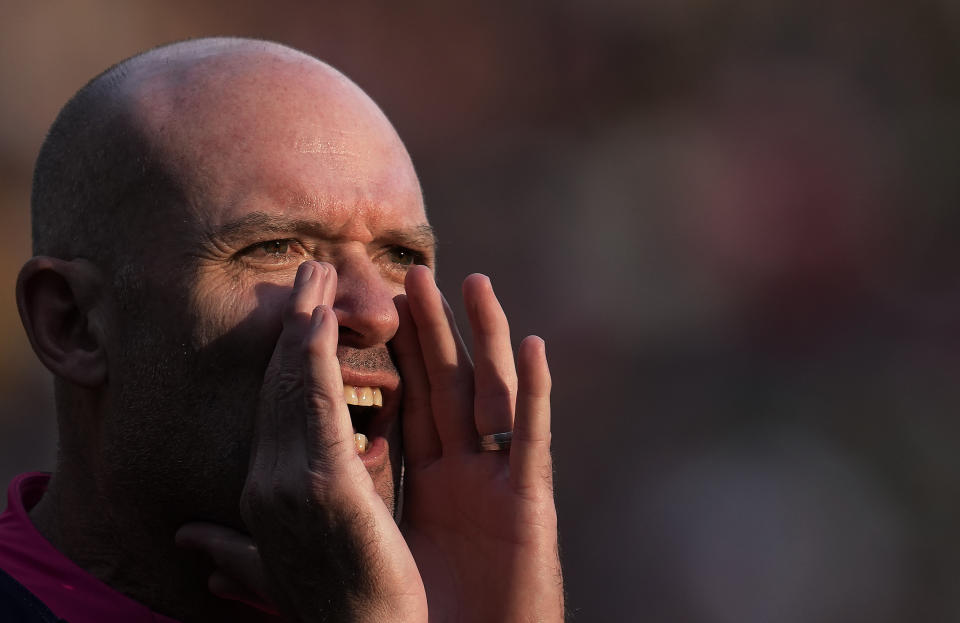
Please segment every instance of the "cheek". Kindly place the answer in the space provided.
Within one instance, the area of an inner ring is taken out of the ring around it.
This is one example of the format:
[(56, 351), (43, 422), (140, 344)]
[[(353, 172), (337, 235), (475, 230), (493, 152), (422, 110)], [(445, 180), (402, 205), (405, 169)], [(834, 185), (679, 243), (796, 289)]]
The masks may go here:
[(240, 526), (235, 507), (245, 476), (256, 405), (262, 379), (280, 331), (280, 313), (291, 288), (267, 284), (245, 285), (217, 279), (204, 279), (202, 275), (177, 289), (144, 291), (126, 304), (123, 329), (111, 372), (111, 398), (118, 416), (105, 423), (106, 453), (113, 481), (127, 499), (158, 517), (168, 515), (180, 521), (187, 517), (205, 517), (230, 525)]
[(256, 283), (245, 283), (241, 280), (222, 279), (199, 279), (193, 289), (189, 317), (186, 321), (191, 328), (193, 347), (199, 352), (211, 355), (237, 357), (233, 362), (241, 367), (244, 362), (269, 360), (282, 326), (281, 317), (283, 307), (290, 294), (291, 287), (266, 282)]

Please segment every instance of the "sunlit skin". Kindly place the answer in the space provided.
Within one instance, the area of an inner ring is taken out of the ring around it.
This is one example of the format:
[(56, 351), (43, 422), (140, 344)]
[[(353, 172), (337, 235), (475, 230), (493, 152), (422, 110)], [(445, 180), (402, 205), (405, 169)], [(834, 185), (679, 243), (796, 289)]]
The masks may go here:
[[(396, 410), (397, 375), (389, 361), (385, 345), (396, 331), (398, 320), (393, 298), (402, 293), (406, 270), (414, 263), (434, 266), (434, 241), (426, 218), (419, 184), (405, 148), (377, 107), (353, 85), (330, 69), (317, 73), (314, 85), (303, 80), (304, 67), (318, 67), (312, 58), (263, 59), (251, 68), (250, 58), (240, 55), (197, 70), (205, 88), (183, 94), (168, 83), (168, 74), (149, 75), (132, 89), (150, 134), (162, 134), (164, 149), (185, 165), (180, 175), (193, 181), (201, 199), (188, 206), (188, 230), (179, 235), (180, 249), (167, 244), (154, 257), (158, 269), (192, 264), (192, 280), (189, 284), (189, 312), (194, 316), (194, 343), (201, 347), (229, 334), (230, 339), (256, 345), (263, 366), (280, 330), (280, 310), (288, 297), (298, 265), (308, 259), (329, 262), (336, 270), (338, 282), (335, 309), (340, 326), (339, 354), (346, 383), (359, 386), (379, 386), (389, 390), (387, 408)], [(392, 426), (390, 461), (370, 465), (378, 493), (391, 503), (399, 458), (399, 427)], [(252, 82), (246, 99), (236, 84)]]
[[(564, 611), (549, 454), (549, 377), (542, 340), (528, 337), (520, 346), (515, 364), (506, 319), (487, 278), (473, 274), (462, 287), (474, 337), (472, 362), (434, 280), (435, 242), (406, 148), (375, 104), (347, 79), (315, 59), (279, 47), (239, 44), (226, 49), (196, 41), (142, 62), (122, 83), (119, 94), (138, 130), (149, 138), (184, 188), (184, 199), (142, 216), (137, 242), (140, 261), (123, 278), (134, 285), (127, 294), (110, 286), (118, 280), (83, 262), (33, 258), (21, 273), (18, 295), (28, 332), (42, 332), (40, 296), (26, 296), (52, 270), (90, 286), (86, 326), (103, 349), (101, 381), (85, 367), (66, 365), (32, 336), (40, 358), (59, 376), (79, 383), (80, 368), (87, 370), (71, 402), (84, 423), (76, 450), (63, 452), (49, 492), (31, 514), (36, 525), (62, 552), (116, 588), (155, 609), (185, 621), (252, 620), (280, 611), (287, 620), (560, 620)], [(371, 432), (371, 449), (360, 457), (354, 450), (350, 414), (341, 396), (343, 384), (383, 388), (384, 402)], [(515, 429), (510, 451), (479, 452), (477, 434)], [(395, 518), (401, 461), (405, 463), (403, 517)], [(91, 541), (110, 541), (111, 548), (91, 547)]]

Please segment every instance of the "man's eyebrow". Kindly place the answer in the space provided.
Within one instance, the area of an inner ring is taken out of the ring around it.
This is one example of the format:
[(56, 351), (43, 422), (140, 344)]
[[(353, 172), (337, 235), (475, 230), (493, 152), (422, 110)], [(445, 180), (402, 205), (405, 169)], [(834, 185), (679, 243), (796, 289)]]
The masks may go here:
[[(252, 212), (225, 223), (214, 230), (211, 235), (222, 240), (233, 240), (256, 234), (270, 233), (309, 232), (323, 234), (322, 227), (315, 221), (293, 218), (282, 215), (275, 215), (257, 211)], [(421, 224), (409, 229), (390, 229), (383, 233), (378, 239), (433, 252), (437, 249), (437, 237), (433, 228), (428, 224)]]
[(408, 230), (391, 229), (386, 232), (385, 236), (379, 237), (384, 239), (420, 250), (427, 250), (435, 254), (438, 241), (435, 231), (429, 224), (422, 224)]
[(282, 215), (273, 215), (262, 212), (252, 212), (225, 223), (211, 232), (213, 236), (223, 239), (231, 239), (241, 237), (250, 234), (266, 232), (284, 232), (310, 230), (318, 230), (317, 224), (309, 221), (287, 217)]

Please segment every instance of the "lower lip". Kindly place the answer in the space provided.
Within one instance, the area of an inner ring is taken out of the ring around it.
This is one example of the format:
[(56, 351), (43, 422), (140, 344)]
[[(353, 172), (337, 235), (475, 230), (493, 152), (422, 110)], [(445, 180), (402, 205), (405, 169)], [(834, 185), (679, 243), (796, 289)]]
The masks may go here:
[(378, 466), (383, 463), (388, 452), (388, 446), (386, 438), (382, 436), (377, 436), (368, 440), (368, 447), (366, 453), (358, 455), (361, 459), (365, 467), (369, 468)]

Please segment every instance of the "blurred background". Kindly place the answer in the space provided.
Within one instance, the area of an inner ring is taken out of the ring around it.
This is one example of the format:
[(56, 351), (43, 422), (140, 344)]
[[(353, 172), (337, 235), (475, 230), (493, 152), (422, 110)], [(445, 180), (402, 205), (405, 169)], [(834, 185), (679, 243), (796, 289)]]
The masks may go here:
[(441, 237), (441, 286), (454, 296), (465, 273), (479, 270), (492, 275), (517, 338), (536, 332), (546, 339), (554, 376), (557, 488), (569, 605), (577, 620), (704, 623), (960, 621), (960, 282), (960, 8), (950, 1), (627, 0), (469, 3), (432, 1), (335, 3), (283, 1), (0, 1), (0, 481), (24, 470), (52, 468), (56, 441), (48, 376), (36, 362), (17, 319), (13, 290), (17, 271), (29, 253), (28, 206), (32, 164), (47, 127), (72, 93), (109, 64), (155, 45), (192, 36), (227, 34), (269, 38), (303, 49), (340, 68), (378, 101), (404, 137), (421, 177), (430, 216)]

